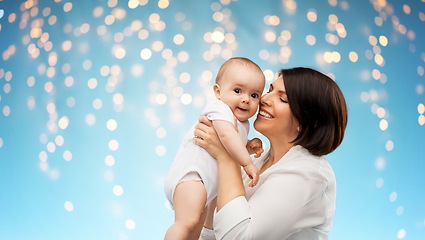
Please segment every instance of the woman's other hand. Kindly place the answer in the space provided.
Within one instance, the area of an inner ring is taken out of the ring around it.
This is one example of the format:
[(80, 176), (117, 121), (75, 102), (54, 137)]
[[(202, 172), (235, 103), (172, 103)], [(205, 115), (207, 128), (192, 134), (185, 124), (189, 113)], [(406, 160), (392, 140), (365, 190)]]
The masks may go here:
[(246, 147), (248, 152), (250, 155), (255, 154), (257, 154), (253, 157), (258, 158), (259, 158), (264, 151), (262, 147), (262, 142), (259, 138), (255, 138), (251, 140), (248, 140)]
[(215, 130), (211, 121), (205, 116), (201, 116), (198, 120), (198, 122), (195, 127), (194, 136), (193, 141), (198, 145), (202, 147), (208, 151), (208, 152), (213, 158), (218, 159), (221, 154), (228, 154), (227, 151), (222, 144)]

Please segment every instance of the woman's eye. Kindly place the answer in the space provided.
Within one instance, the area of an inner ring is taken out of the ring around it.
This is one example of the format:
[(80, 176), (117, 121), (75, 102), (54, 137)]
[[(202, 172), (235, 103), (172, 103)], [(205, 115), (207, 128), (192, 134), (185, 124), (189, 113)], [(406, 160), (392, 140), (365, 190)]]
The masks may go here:
[(286, 99), (280, 98), (281, 101), (285, 103), (288, 103), (288, 101), (284, 100)]
[(255, 93), (250, 96), (255, 99), (256, 98), (258, 98), (258, 94)]
[(235, 89), (234, 92), (237, 93), (241, 93), (241, 90), (239, 89)]

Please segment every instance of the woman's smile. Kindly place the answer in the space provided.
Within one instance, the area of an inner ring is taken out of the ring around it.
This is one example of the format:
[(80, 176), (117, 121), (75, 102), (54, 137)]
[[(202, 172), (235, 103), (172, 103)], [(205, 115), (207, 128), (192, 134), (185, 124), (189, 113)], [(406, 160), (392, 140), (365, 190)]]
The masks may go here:
[(264, 118), (270, 119), (275, 117), (272, 116), (272, 115), (265, 110), (261, 108), (258, 114), (260, 116)]

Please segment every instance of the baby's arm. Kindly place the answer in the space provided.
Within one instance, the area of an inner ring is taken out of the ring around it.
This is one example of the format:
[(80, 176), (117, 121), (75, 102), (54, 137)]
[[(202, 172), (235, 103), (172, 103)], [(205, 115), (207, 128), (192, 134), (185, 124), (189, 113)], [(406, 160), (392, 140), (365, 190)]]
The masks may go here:
[(236, 130), (234, 125), (228, 121), (220, 120), (213, 120), (213, 125), (223, 145), (229, 153), (240, 165), (244, 167), (244, 169), (247, 174), (252, 180), (250, 184), (251, 188), (257, 184), (259, 176), (259, 169), (254, 165), (246, 147), (241, 138)]

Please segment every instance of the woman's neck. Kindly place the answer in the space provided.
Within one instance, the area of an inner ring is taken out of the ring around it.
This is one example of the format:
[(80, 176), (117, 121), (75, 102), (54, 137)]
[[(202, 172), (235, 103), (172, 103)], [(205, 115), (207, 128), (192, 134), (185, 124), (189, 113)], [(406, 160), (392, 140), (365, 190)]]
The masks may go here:
[(271, 141), (270, 150), (269, 149), (270, 154), (269, 157), (266, 163), (262, 166), (260, 170), (260, 174), (262, 174), (262, 173), (273, 165), (277, 163), (294, 145), (290, 143), (284, 144), (273, 144)]
[(285, 143), (279, 142), (281, 143), (277, 143), (273, 144), (271, 141), (270, 146), (270, 154), (269, 158), (270, 166), (273, 165), (279, 161), (294, 145), (293, 143), (288, 143), (290, 142)]

